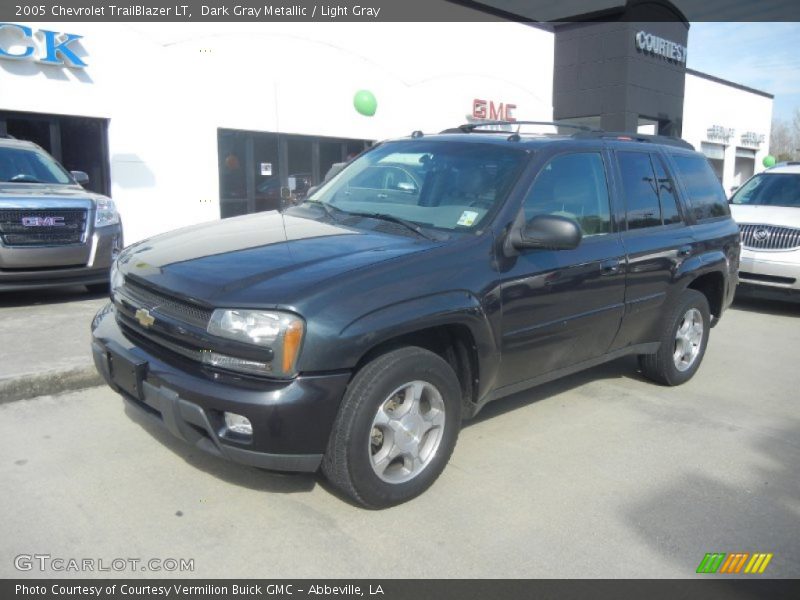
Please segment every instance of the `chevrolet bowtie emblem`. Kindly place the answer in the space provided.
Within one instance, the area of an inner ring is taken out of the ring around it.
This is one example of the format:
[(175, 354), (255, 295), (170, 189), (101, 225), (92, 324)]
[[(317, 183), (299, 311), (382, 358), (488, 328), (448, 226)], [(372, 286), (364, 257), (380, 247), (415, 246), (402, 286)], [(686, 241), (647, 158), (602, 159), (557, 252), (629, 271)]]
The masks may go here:
[(135, 317), (139, 324), (146, 328), (151, 327), (155, 323), (155, 319), (150, 313), (147, 309), (141, 308), (136, 310)]

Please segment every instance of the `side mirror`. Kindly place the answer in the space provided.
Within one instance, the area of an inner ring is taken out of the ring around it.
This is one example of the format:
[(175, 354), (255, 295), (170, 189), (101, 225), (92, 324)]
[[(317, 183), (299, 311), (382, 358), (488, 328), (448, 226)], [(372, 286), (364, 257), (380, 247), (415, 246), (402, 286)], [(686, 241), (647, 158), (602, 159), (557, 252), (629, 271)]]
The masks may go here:
[(89, 183), (89, 177), (87, 173), (82, 171), (71, 171), (70, 173), (77, 184), (83, 185)]
[(511, 240), (514, 247), (521, 249), (542, 249), (565, 250), (574, 249), (580, 244), (582, 237), (580, 226), (573, 220), (562, 216), (552, 215), (540, 215), (533, 218), (515, 232)]

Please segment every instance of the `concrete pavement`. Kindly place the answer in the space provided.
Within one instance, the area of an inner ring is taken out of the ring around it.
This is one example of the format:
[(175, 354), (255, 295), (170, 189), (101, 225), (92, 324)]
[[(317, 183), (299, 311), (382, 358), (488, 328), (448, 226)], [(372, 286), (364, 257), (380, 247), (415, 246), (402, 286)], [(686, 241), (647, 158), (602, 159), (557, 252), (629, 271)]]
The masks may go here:
[(103, 576), (107, 574), (15, 571), (12, 560), (19, 554), (47, 553), (54, 557), (113, 560), (118, 557), (195, 559), (192, 573), (122, 571), (112, 575), (206, 577), (692, 577), (705, 552), (774, 552), (767, 576), (800, 577), (800, 419), (798, 415), (800, 306), (761, 302), (738, 303), (714, 330), (704, 364), (695, 379), (680, 388), (660, 387), (640, 379), (633, 359), (617, 361), (495, 403), (463, 430), (450, 465), (430, 491), (410, 503), (380, 512), (363, 511), (340, 499), (319, 477), (278, 475), (226, 463), (187, 447), (152, 426), (142, 426), (124, 411), (122, 401), (106, 387), (0, 405), (0, 475), (7, 493), (0, 495), (0, 577)]
[(90, 322), (95, 313), (107, 300), (106, 295), (88, 294), (83, 285), (58, 289), (0, 294), (0, 403), (78, 389), (100, 384), (101, 380), (93, 366), (90, 348)]

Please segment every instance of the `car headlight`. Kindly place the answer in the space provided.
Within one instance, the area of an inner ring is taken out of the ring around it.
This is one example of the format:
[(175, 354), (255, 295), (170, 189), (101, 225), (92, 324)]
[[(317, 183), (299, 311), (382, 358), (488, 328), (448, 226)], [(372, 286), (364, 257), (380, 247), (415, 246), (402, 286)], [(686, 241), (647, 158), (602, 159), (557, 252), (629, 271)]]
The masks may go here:
[(117, 260), (113, 260), (110, 272), (110, 290), (112, 297), (118, 288), (124, 284), (124, 277), (119, 269)]
[(95, 227), (99, 227), (117, 224), (120, 222), (120, 218), (113, 200), (106, 198), (98, 198), (96, 202)]
[(298, 316), (287, 312), (237, 309), (217, 309), (213, 313), (207, 328), (208, 334), (271, 349), (273, 356), (272, 361), (263, 363), (257, 361), (222, 355), (216, 352), (204, 352), (204, 362), (219, 367), (256, 374), (290, 377), (296, 374), (296, 365), (305, 330), (305, 322)]

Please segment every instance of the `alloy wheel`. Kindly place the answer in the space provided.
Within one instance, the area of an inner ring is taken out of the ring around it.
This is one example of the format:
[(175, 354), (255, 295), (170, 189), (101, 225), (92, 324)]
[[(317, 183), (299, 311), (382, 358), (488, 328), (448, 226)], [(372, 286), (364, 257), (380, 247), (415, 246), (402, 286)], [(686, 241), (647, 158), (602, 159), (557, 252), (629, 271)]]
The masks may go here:
[(418, 476), (432, 461), (438, 450), (443, 434), (445, 422), (445, 405), (441, 394), (435, 386), (425, 381), (412, 381), (397, 388), (381, 403), (373, 420), (369, 442), (370, 463), (375, 473), (382, 481), (394, 484), (404, 483)]
[(673, 356), (674, 363), (677, 370), (683, 372), (692, 367), (698, 357), (702, 344), (704, 332), (704, 324), (701, 312), (696, 308), (690, 308), (683, 316), (676, 332)]

